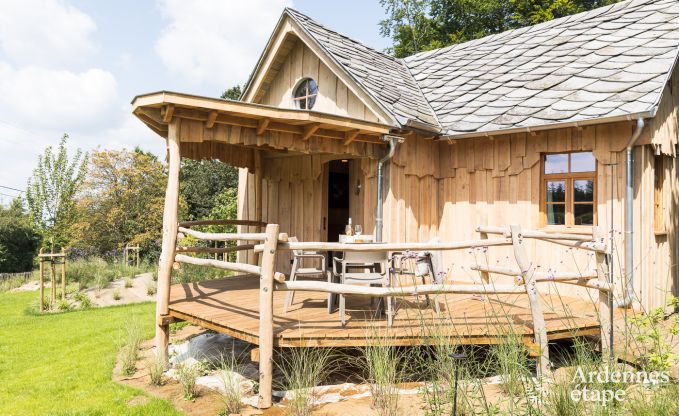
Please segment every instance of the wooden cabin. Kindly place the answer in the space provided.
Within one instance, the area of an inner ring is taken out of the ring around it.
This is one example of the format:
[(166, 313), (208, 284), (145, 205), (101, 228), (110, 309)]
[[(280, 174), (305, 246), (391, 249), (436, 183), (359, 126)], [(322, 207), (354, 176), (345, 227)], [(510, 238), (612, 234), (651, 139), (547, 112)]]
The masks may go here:
[[(526, 242), (530, 268), (544, 273), (590, 270), (597, 256), (568, 248), (561, 250), (546, 242), (543, 233), (582, 235), (604, 229), (615, 288), (615, 305), (649, 309), (665, 306), (668, 295), (677, 295), (679, 193), (677, 151), (679, 124), (679, 78), (676, 64), (679, 45), (679, 7), (674, 0), (639, 0), (625, 2), (397, 60), (325, 27), (293, 9), (284, 10), (238, 102), (162, 91), (135, 97), (133, 113), (168, 142), (169, 171), (158, 295), (158, 346), (167, 345), (168, 302), (187, 305), (201, 296), (226, 296), (216, 285), (187, 288), (170, 293), (169, 278), (176, 251), (179, 158), (216, 159), (240, 168), (238, 202), (241, 233), (258, 231), (252, 224), (278, 224), (277, 229), (301, 241), (336, 242), (348, 219), (389, 243), (419, 243), (435, 237), (450, 242), (479, 237), (477, 226), (520, 225), (543, 236)], [(469, 266), (481, 255), (488, 264), (504, 264), (513, 247), (499, 247), (485, 252), (445, 251), (443, 263), (449, 281), (475, 281)], [(258, 314), (256, 288), (249, 334), (206, 317), (191, 317), (175, 305), (172, 317), (186, 319), (257, 343)], [(580, 299), (597, 298), (593, 286), (555, 285), (548, 290)], [(290, 272), (290, 251), (279, 251), (271, 264), (255, 269), (237, 265), (239, 270)], [(239, 252), (239, 264), (263, 262), (253, 250)], [(223, 316), (222, 322), (234, 322), (234, 316)], [(233, 310), (247, 311), (246, 304)]]

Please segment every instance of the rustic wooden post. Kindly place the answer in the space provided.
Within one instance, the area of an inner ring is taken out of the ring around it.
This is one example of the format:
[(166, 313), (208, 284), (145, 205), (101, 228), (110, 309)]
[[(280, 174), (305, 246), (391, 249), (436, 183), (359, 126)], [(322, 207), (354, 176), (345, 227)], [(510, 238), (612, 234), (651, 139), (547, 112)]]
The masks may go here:
[(56, 305), (56, 270), (54, 261), (55, 259), (54, 254), (51, 250), (50, 265), (50, 277), (51, 281), (50, 300), (50, 304), (52, 308)]
[(139, 268), (139, 263), (140, 259), (139, 248), (141, 246), (137, 245), (137, 248), (135, 252), (136, 254), (136, 261), (135, 263), (137, 268)]
[(168, 179), (165, 196), (163, 220), (162, 248), (160, 258), (157, 280), (157, 290), (156, 325), (155, 344), (158, 356), (165, 361), (168, 357), (167, 350), (169, 339), (169, 324), (163, 319), (169, 313), (169, 302), (172, 266), (174, 262), (178, 224), (179, 169), (180, 165), (180, 147), (178, 135), (179, 121), (175, 119), (168, 126), (167, 146), (168, 154)]
[(542, 312), (534, 275), (535, 269), (534, 264), (529, 261), (520, 225), (510, 225), (512, 243), (516, 260), (519, 267), (529, 301), (533, 322), (533, 327), (535, 342), (539, 349), (539, 362), (537, 368), (538, 377), (543, 377), (549, 375), (550, 369), (548, 342), (544, 317)]
[(279, 224), (269, 224), (266, 228), (266, 237), (262, 257), (260, 281), (260, 291), (259, 306), (260, 310), (259, 331), (259, 348), (260, 352), (259, 371), (259, 409), (269, 408), (272, 404), (272, 383), (273, 361), (273, 299), (275, 258), (278, 241)]
[[(490, 277), (488, 272), (486, 271), (481, 271), (480, 274), (484, 284), (489, 284), (490, 282)], [(488, 239), (488, 234), (484, 232), (480, 231), (479, 233), (480, 235), (480, 239), (484, 240)], [(484, 260), (485, 260), (487, 264), (488, 262), (487, 256)], [(489, 299), (486, 297), (484, 297), (484, 301), (485, 300)]]
[[(612, 313), (613, 309), (612, 300), (612, 292), (599, 290), (599, 317), (601, 332), (601, 352), (603, 360), (608, 360), (613, 358), (612, 352), (612, 344), (613, 340), (612, 329)], [(607, 271), (606, 260), (606, 254), (598, 251), (595, 252), (597, 276), (599, 281), (607, 285), (610, 281)], [(605, 237), (601, 227), (593, 227), (593, 240), (597, 243), (605, 243)]]
[(66, 285), (65, 266), (66, 261), (65, 252), (63, 248), (62, 247), (61, 254), (61, 296), (62, 300), (66, 300)]
[(43, 254), (44, 248), (40, 248), (39, 255), (39, 262), (40, 284), (40, 297), (39, 308), (40, 312), (44, 312), (44, 259)]

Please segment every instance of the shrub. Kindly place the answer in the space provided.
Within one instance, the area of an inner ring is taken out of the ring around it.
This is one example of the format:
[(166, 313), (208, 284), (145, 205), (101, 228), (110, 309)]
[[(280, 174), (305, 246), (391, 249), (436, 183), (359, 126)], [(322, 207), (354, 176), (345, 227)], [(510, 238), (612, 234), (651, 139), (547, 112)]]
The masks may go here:
[(117, 301), (121, 299), (121, 295), (119, 290), (117, 289), (115, 289), (112, 294), (113, 299)]
[(125, 288), (132, 288), (133, 286), (133, 281), (131, 277), (126, 277), (125, 280), (125, 285), (124, 283)]
[(147, 294), (148, 296), (152, 296), (155, 295), (156, 291), (156, 284), (154, 283), (150, 283), (148, 284), (147, 285)]
[(61, 311), (66, 311), (70, 310), (71, 306), (67, 299), (60, 299), (57, 303), (57, 309)]
[(91, 307), (92, 305), (91, 300), (87, 294), (83, 292), (78, 292), (74, 295), (74, 299), (80, 303), (80, 307), (83, 309), (87, 309)]
[(178, 380), (180, 383), (186, 400), (194, 400), (198, 395), (196, 381), (201, 371), (200, 364), (186, 361), (176, 365), (175, 369)]

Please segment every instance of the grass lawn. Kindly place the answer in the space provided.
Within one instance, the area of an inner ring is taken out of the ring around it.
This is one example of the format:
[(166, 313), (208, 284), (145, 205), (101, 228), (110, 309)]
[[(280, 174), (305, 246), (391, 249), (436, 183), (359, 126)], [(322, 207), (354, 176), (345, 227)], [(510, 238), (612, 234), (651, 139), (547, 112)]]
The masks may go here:
[(168, 401), (149, 398), (141, 405), (127, 405), (131, 398), (145, 394), (137, 390), (119, 385), (110, 380), (116, 354), (123, 339), (123, 327), (134, 319), (138, 321), (146, 337), (152, 337), (154, 317), (154, 304), (148, 303), (39, 316), (32, 312), (33, 305), (37, 303), (37, 294), (33, 292), (17, 293), (0, 293), (0, 415), (181, 415)]

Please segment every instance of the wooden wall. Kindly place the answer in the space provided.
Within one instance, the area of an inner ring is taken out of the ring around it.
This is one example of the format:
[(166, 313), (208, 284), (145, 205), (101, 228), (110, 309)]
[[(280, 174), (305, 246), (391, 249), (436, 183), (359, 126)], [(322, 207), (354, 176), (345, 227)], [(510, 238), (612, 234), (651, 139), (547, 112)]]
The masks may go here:
[(319, 92), (313, 110), (327, 113), (347, 116), (370, 121), (378, 121), (378, 117), (371, 111), (364, 104), (318, 57), (315, 53), (300, 40), (297, 40), (259, 103), (285, 108), (295, 108), (292, 98), (293, 90), (303, 78), (312, 77), (318, 84)]

